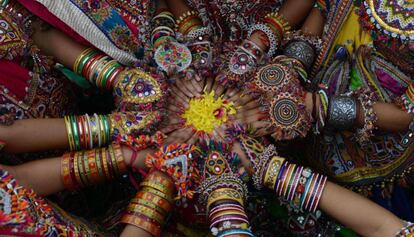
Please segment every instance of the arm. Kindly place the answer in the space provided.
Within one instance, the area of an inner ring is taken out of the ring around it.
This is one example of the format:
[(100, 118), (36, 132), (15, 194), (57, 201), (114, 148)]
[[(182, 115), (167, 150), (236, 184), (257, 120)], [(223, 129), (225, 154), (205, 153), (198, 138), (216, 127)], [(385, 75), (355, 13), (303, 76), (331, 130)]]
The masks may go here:
[(397, 217), (388, 211), (371, 201), (357, 194), (335, 184), (330, 182), (328, 182), (323, 193), (320, 204), (320, 208), (327, 214), (339, 221), (344, 225), (351, 228), (359, 234), (365, 237), (394, 237), (396, 232), (397, 232), (406, 224)]

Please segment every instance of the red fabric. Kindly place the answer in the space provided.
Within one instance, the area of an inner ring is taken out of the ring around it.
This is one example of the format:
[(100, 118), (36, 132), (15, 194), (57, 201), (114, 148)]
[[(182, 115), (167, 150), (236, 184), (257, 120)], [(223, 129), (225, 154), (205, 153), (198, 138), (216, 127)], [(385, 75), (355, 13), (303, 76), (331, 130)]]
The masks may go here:
[(32, 79), (29, 74), (28, 70), (22, 67), (17, 63), (12, 61), (4, 60), (0, 60), (0, 84), (9, 90), (11, 94), (15, 95), (18, 100), (23, 100), (26, 94), (25, 88), (26, 88), (28, 84), (27, 82)]
[(87, 46), (91, 46), (91, 44), (80, 35), (67, 25), (58, 18), (48, 11), (48, 9), (38, 2), (31, 0), (18, 0), (21, 4), (33, 14), (37, 16), (43, 20), (44, 21), (56, 28), (64, 32), (64, 33), (80, 43)]

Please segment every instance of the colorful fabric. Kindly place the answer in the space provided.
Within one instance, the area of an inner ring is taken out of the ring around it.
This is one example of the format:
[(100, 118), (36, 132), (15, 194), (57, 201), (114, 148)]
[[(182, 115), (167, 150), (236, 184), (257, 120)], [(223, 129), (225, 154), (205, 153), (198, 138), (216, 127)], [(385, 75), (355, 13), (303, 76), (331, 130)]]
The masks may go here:
[(63, 1), (45, 0), (36, 0), (44, 6), (54, 15), (93, 45), (113, 58), (124, 64), (132, 65), (137, 59), (134, 54), (138, 51), (137, 44), (133, 35), (120, 15), (106, 1), (68, 0)]
[[(330, 24), (327, 28), (325, 43), (333, 43), (318, 57), (329, 56), (322, 63), (323, 67), (317, 78), (329, 88), (327, 93), (331, 96), (340, 94), (363, 87), (368, 88), (376, 94), (376, 100), (391, 103), (395, 97), (401, 95), (413, 79), (413, 75), (407, 75), (377, 52), (373, 45), (376, 40), (360, 23), (361, 18), (357, 14), (360, 6), (356, 5), (350, 7), (337, 8), (335, 12), (331, 14)], [(408, 179), (410, 175), (408, 170), (414, 164), (414, 139), (412, 135), (413, 130), (406, 133), (384, 133), (378, 132), (367, 145), (357, 143), (353, 133), (347, 132), (321, 137), (317, 139), (320, 146), (319, 152), (313, 152), (310, 161), (316, 166), (342, 183), (360, 190), (379, 183), (390, 182), (403, 178)], [(383, 8), (390, 1), (378, 1), (368, 0), (361, 3), (361, 7), (372, 2), (381, 2)], [(330, 34), (334, 31), (340, 32), (333, 39)], [(348, 4), (347, 0), (339, 4)]]
[(83, 222), (74, 219), (56, 206), (45, 199), (37, 195), (33, 190), (27, 189), (19, 185), (17, 181), (6, 171), (0, 169), (0, 198), (1, 202), (0, 211), (0, 235), (15, 235), (20, 236), (24, 235), (37, 236), (101, 236)]
[[(4, 34), (0, 41), (0, 123), (9, 124), (14, 120), (28, 118), (60, 117), (74, 110), (75, 103), (73, 103), (74, 99), (69, 99), (73, 93), (69, 93), (71, 88), (64, 80), (52, 72), (53, 61), (48, 58), (38, 54), (38, 49), (32, 45), (30, 38), (30, 29), (27, 28), (27, 22), (34, 17), (15, 1), (7, 5), (0, 14), (0, 28)], [(21, 66), (23, 65), (34, 65), (32, 66)], [(24, 16), (19, 18), (18, 15)]]

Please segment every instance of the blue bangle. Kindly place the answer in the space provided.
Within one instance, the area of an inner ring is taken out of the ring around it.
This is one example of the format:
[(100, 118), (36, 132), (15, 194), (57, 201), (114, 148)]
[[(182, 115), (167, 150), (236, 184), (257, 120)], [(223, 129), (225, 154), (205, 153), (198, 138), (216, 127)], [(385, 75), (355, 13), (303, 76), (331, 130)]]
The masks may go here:
[(233, 230), (227, 230), (220, 233), (215, 237), (224, 237), (229, 235), (240, 234), (244, 234), (249, 236), (254, 237), (253, 232), (252, 234), (251, 230), (235, 229), (231, 229)]
[(310, 184), (313, 178), (314, 174), (313, 172), (312, 174), (308, 179), (306, 184), (304, 193), (302, 195), (300, 202), (300, 209), (303, 210), (302, 207), (303, 209), (304, 201), (306, 200), (304, 200), (307, 195), (305, 195), (309, 192)]

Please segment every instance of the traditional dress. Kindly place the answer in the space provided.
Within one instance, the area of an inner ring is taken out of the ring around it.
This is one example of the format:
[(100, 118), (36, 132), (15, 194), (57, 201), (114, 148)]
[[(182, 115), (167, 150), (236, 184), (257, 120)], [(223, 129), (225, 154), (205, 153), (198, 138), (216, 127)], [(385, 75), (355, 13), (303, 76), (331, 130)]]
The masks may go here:
[[(322, 49), (313, 68), (314, 81), (328, 86), (327, 92), (329, 96), (337, 95), (363, 88), (373, 92), (375, 101), (393, 103), (397, 97), (402, 95), (413, 80), (414, 76), (413, 64), (414, 60), (414, 6), (412, 1), (398, 1), (372, 0), (358, 1), (347, 0), (343, 1), (331, 1), (328, 21), (325, 31)], [(405, 133), (390, 133), (378, 131), (368, 142), (357, 142), (356, 134), (352, 132), (345, 132), (317, 137), (315, 143), (311, 143), (310, 162), (339, 182), (372, 197), (380, 193), (374, 199), (398, 214), (403, 218), (410, 220), (414, 218), (411, 206), (408, 202), (399, 184), (412, 184), (412, 176), (411, 172), (414, 159), (414, 131), (409, 131)], [(315, 144), (320, 145), (319, 149), (315, 150)], [(398, 198), (399, 204), (395, 202)]]

